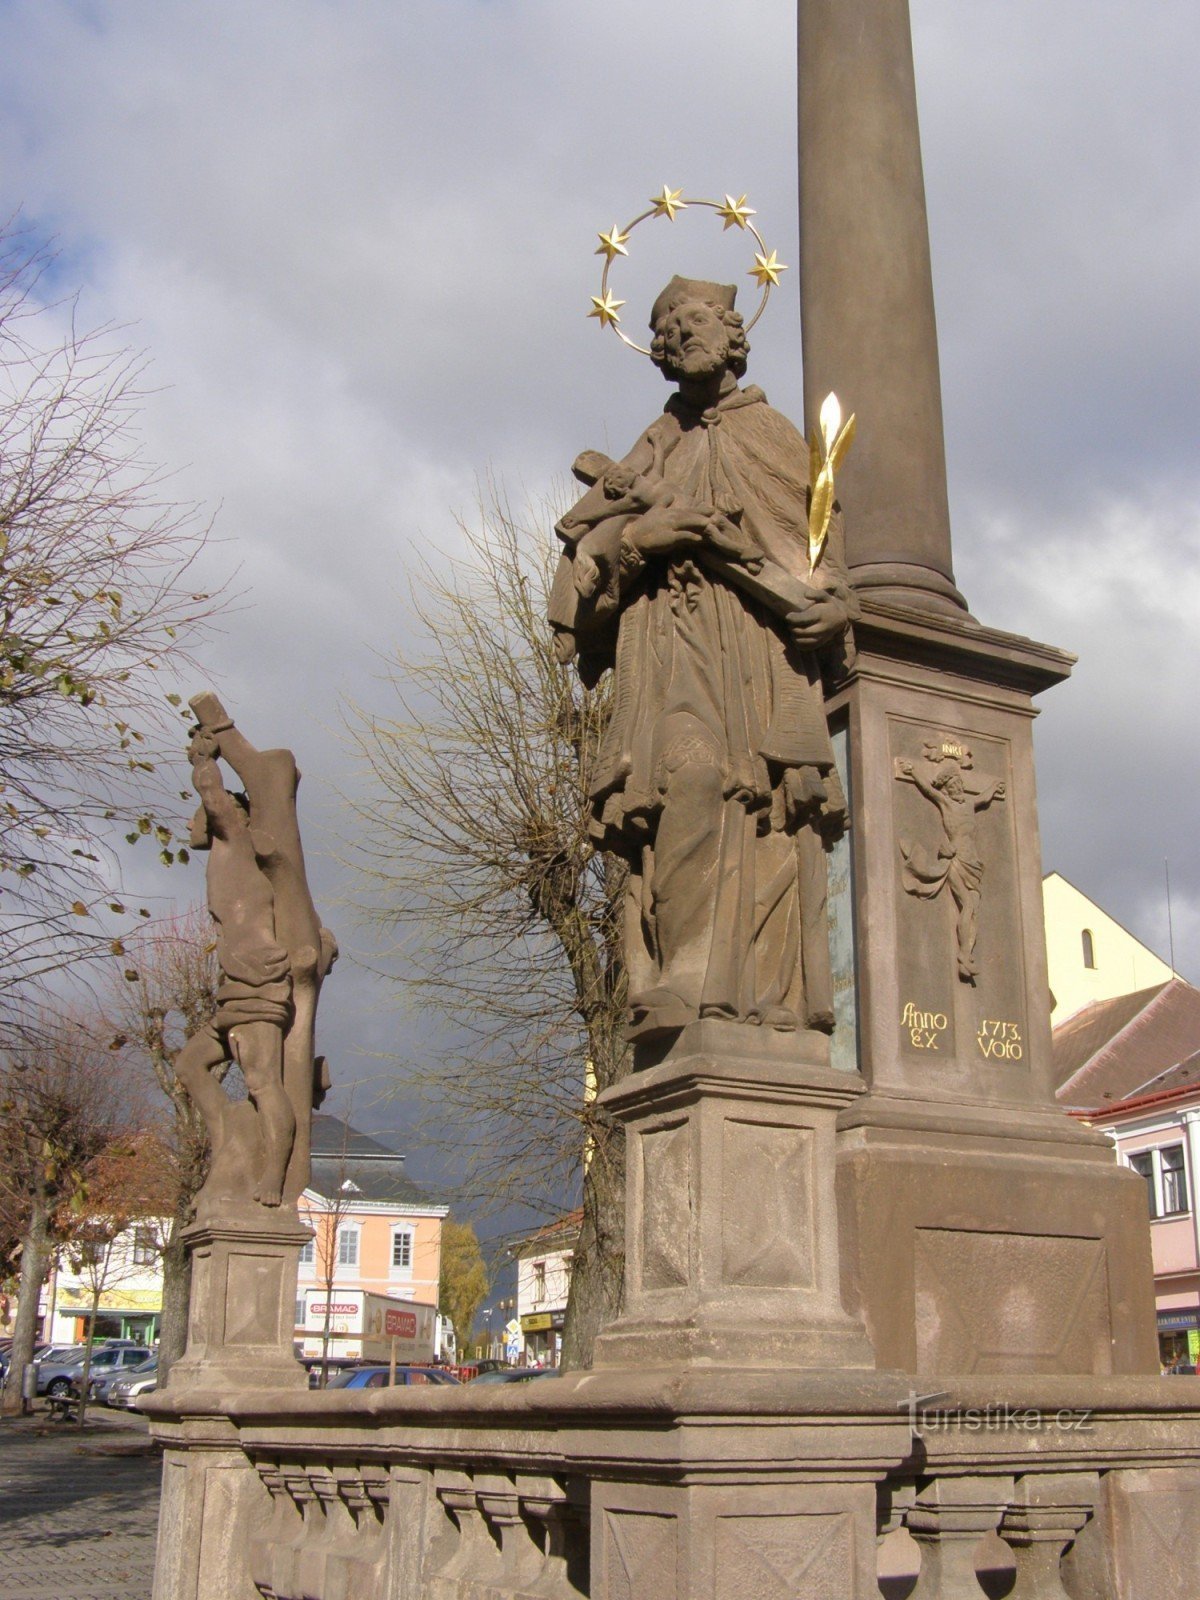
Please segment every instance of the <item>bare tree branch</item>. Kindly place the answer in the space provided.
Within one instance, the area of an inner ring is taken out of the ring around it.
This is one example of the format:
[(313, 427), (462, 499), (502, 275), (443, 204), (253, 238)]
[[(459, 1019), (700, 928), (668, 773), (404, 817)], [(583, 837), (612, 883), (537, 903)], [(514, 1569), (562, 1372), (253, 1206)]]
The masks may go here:
[(65, 307), (44, 304), (37, 289), (50, 258), (11, 227), (0, 229), (0, 1043), (19, 1037), (48, 975), (105, 953), (113, 936), (112, 920), (136, 915), (112, 889), (117, 877), (112, 841), (122, 830), (133, 843), (146, 837), (168, 862), (187, 857), (176, 838), (174, 816), (180, 797), (159, 762), (180, 736), (179, 700), (163, 669), (190, 670), (188, 648), (217, 606), (192, 572), (208, 531), (193, 510), (170, 500), (164, 476), (142, 459), (136, 431), (146, 372), (141, 358), (120, 347), (116, 329), (60, 332)]
[[(472, 1198), (529, 1205), (540, 1217), (575, 1200), (587, 1157), (584, 1203), (594, 1218), (577, 1258), (576, 1281), (610, 1315), (620, 1293), (623, 1148), (620, 1132), (594, 1105), (595, 1093), (621, 1078), (628, 1066), (624, 1035), (626, 983), (620, 941), (621, 866), (595, 853), (588, 834), (588, 792), (608, 709), (607, 683), (591, 691), (554, 659), (545, 615), (556, 550), (547, 532), (555, 513), (545, 506), (531, 530), (494, 490), (477, 526), (462, 525), (468, 553), (443, 572), (423, 574), (414, 606), (426, 649), (393, 659), (385, 676), (401, 707), (396, 718), (354, 714), (351, 734), (372, 780), (371, 797), (356, 804), (359, 826), (352, 849), (362, 876), (365, 913), (387, 942), (382, 956), (413, 1000), (442, 1016), (451, 1042), (432, 1063), (411, 1059), (402, 1063), (405, 1083), (419, 1087), (468, 1166)], [(590, 1289), (589, 1261), (601, 1274)]]

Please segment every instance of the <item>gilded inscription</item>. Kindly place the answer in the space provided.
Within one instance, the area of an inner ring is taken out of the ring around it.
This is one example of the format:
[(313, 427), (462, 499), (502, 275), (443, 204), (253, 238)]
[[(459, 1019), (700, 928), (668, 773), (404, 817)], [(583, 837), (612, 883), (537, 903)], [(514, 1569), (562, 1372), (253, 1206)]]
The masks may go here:
[(976, 1038), (977, 1045), (985, 1058), (1018, 1061), (1023, 1059), (1023, 1040), (1018, 1023), (996, 1019), (982, 1019)]
[(921, 1050), (939, 1050), (941, 1037), (949, 1026), (946, 1013), (919, 1009), (911, 1000), (905, 1004), (901, 1016), (901, 1028), (908, 1032), (912, 1047)]

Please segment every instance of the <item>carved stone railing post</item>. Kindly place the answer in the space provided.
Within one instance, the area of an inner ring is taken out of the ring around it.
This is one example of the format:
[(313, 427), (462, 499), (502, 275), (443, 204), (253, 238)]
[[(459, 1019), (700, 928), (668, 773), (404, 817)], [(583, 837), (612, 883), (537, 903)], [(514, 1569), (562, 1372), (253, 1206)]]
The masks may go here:
[(1068, 1600), (1060, 1573), (1062, 1556), (1092, 1514), (1099, 1488), (1099, 1474), (1092, 1472), (1026, 1474), (1017, 1480), (1015, 1491), (998, 1532), (1012, 1551), (1016, 1568), (1016, 1583), (1009, 1600)]
[(586, 1573), (577, 1569), (586, 1567), (586, 1520), (584, 1507), (571, 1499), (568, 1489), (554, 1479), (519, 1475), (516, 1481), (523, 1516), (540, 1529), (542, 1555), (541, 1574), (531, 1586), (530, 1593), (558, 1600), (565, 1596), (587, 1593)]
[(978, 1600), (984, 1592), (976, 1576), (975, 1555), (980, 1538), (996, 1529), (1013, 1495), (1012, 1477), (948, 1476), (937, 1478), (918, 1492), (913, 1508), (907, 1514), (906, 1523), (919, 1548), (921, 1559), (920, 1575), (910, 1600)]
[(523, 1593), (542, 1575), (543, 1555), (522, 1515), (522, 1507), (516, 1484), (512, 1478), (503, 1475), (481, 1474), (476, 1479), (479, 1506), (498, 1539), (503, 1572), (501, 1587), (504, 1592)]
[(916, 1502), (917, 1483), (912, 1479), (887, 1479), (876, 1485), (876, 1523), (877, 1571), (881, 1581), (898, 1570), (893, 1563), (900, 1561), (905, 1571), (913, 1570), (919, 1558), (907, 1526), (907, 1519)]
[(294, 1539), (300, 1528), (300, 1513), (286, 1487), (282, 1470), (276, 1462), (263, 1461), (258, 1464), (258, 1475), (271, 1497), (271, 1514), (262, 1530), (250, 1543), (247, 1562), (250, 1577), (264, 1600), (285, 1600), (288, 1592), (286, 1581), (281, 1582), (280, 1562), (285, 1551), (290, 1552)]
[(457, 1584), (499, 1584), (505, 1576), (504, 1565), (500, 1550), (489, 1529), (475, 1482), (468, 1474), (454, 1472), (438, 1473), (436, 1484), (437, 1497), (451, 1515), (458, 1530), (458, 1540), (449, 1559), (432, 1574), (431, 1595), (455, 1593)]

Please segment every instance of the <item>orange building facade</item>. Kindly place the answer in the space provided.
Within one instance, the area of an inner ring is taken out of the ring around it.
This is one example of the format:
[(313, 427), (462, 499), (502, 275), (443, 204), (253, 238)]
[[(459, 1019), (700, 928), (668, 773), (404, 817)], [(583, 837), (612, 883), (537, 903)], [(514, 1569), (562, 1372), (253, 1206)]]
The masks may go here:
[(298, 1203), (300, 1218), (314, 1229), (314, 1236), (301, 1254), (297, 1316), (298, 1339), (305, 1355), (320, 1355), (319, 1342), (300, 1332), (305, 1291), (317, 1289), (339, 1290), (358, 1290), (438, 1308), (442, 1226), (449, 1207), (437, 1202), (404, 1173), (404, 1156), (333, 1117), (320, 1114), (313, 1119), (312, 1179)]

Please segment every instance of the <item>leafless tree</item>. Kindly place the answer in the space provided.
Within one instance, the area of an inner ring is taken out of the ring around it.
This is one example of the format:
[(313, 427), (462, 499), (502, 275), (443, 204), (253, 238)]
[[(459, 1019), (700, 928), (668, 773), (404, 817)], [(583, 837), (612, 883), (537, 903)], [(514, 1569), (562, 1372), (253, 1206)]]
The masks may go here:
[(197, 906), (178, 916), (154, 923), (126, 943), (123, 956), (114, 964), (104, 1003), (111, 1049), (134, 1071), (149, 1076), (169, 1107), (163, 1146), (174, 1180), (163, 1215), (166, 1220), (162, 1249), (164, 1285), (159, 1352), (159, 1382), (164, 1386), (171, 1367), (185, 1349), (191, 1272), (183, 1231), (191, 1218), (194, 1199), (207, 1176), (210, 1152), (204, 1121), (174, 1074), (173, 1060), (184, 1040), (215, 1013), (219, 978), (211, 920), (204, 906)]
[(320, 1186), (320, 1207), (310, 1207), (303, 1218), (314, 1228), (314, 1263), (317, 1279), (324, 1296), (320, 1381), (320, 1387), (327, 1387), (329, 1375), (329, 1353), (332, 1337), (333, 1309), (342, 1225), (353, 1209), (358, 1192), (350, 1181), (349, 1166), (350, 1116), (353, 1104), (352, 1094), (346, 1116), (342, 1121), (340, 1148), (336, 1153), (320, 1152), (322, 1172), (330, 1173), (331, 1181)]
[(73, 1222), (86, 1214), (88, 1166), (129, 1122), (129, 1101), (112, 1081), (120, 1070), (97, 1039), (96, 1021), (43, 1017), (26, 1049), (0, 1066), (0, 1180), (20, 1230), (19, 1302), (2, 1408), (7, 1411), (20, 1409), (22, 1374), (35, 1349), (39, 1297), (55, 1252), (69, 1234)]
[(117, 1136), (101, 1148), (85, 1167), (83, 1205), (69, 1207), (58, 1223), (65, 1239), (61, 1251), (88, 1295), (88, 1325), (80, 1385), (78, 1423), (85, 1426), (96, 1324), (103, 1296), (146, 1269), (135, 1246), (134, 1224), (142, 1223), (142, 1234), (155, 1232), (155, 1223), (169, 1212), (178, 1186), (170, 1152), (157, 1129), (143, 1128)]
[(163, 476), (142, 459), (135, 434), (145, 369), (111, 328), (79, 333), (70, 303), (50, 303), (42, 294), (51, 258), (10, 225), (0, 228), (0, 1046), (20, 1039), (42, 1003), (40, 987), (49, 975), (104, 953), (146, 908), (127, 908), (119, 891), (112, 839), (150, 840), (168, 863), (187, 856), (175, 837), (173, 813), (180, 797), (159, 765), (161, 752), (180, 738), (179, 697), (163, 669), (190, 666), (187, 647), (216, 605), (192, 571), (207, 532), (192, 510), (169, 500)]
[(404, 1062), (405, 1080), (420, 1085), (456, 1150), (470, 1158), (470, 1197), (528, 1204), (542, 1217), (577, 1196), (586, 1153), (583, 1227), (563, 1344), (567, 1363), (588, 1365), (594, 1335), (618, 1308), (623, 1276), (624, 1139), (594, 1097), (629, 1070), (623, 1034), (626, 986), (620, 941), (621, 866), (594, 853), (588, 834), (588, 791), (607, 712), (607, 684), (590, 691), (554, 659), (545, 617), (553, 562), (550, 508), (524, 527), (499, 495), (493, 495), (477, 526), (463, 528), (468, 553), (444, 570), (425, 572), (415, 604), (424, 650), (392, 659), (386, 677), (402, 708), (396, 717), (357, 714), (352, 732), (372, 779), (371, 797), (359, 803), (356, 845), (369, 916), (393, 944), (387, 960), (416, 1006), (438, 1011), (451, 1044), (432, 1061)]

